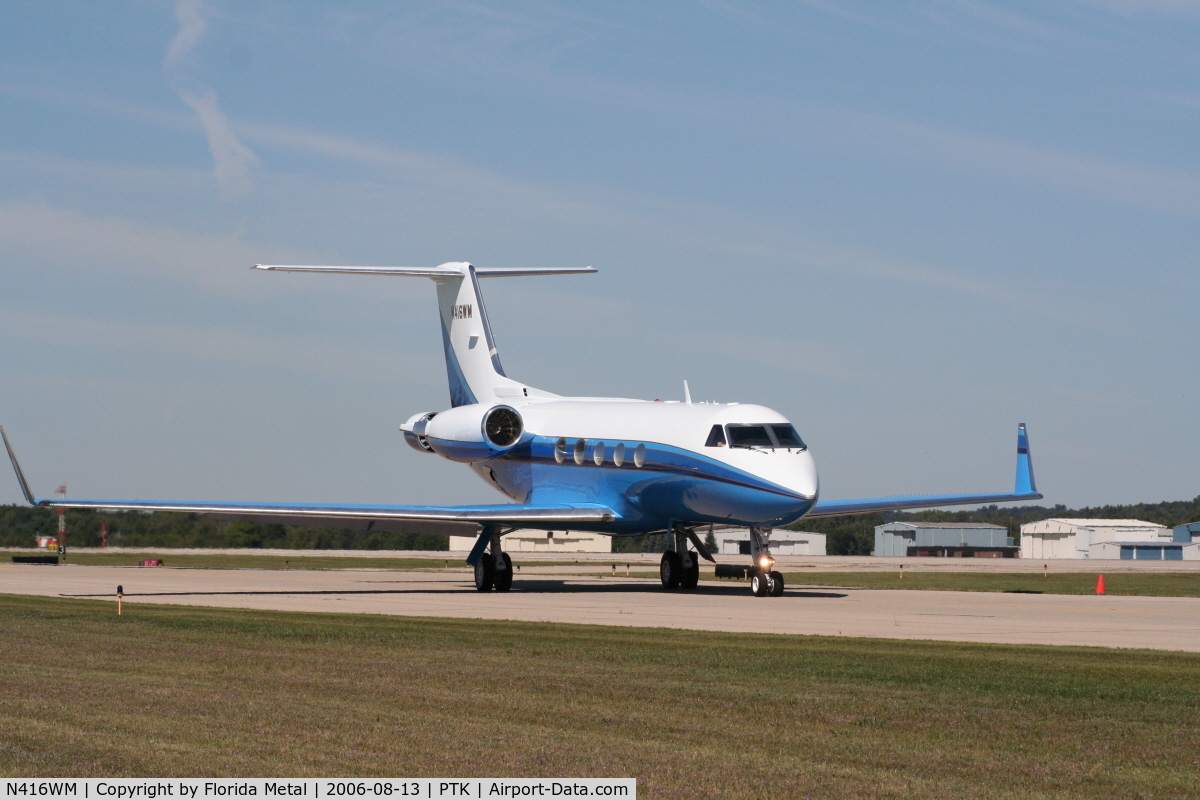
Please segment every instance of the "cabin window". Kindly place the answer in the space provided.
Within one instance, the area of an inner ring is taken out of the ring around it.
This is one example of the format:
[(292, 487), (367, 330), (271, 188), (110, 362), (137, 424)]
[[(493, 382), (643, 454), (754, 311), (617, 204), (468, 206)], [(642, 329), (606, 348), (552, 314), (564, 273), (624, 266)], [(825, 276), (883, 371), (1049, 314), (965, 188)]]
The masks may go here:
[(724, 429), (721, 425), (717, 424), (712, 426), (705, 447), (723, 447), (727, 445)]
[(567, 450), (567, 444), (565, 438), (559, 438), (556, 443), (554, 449), (554, 456), (555, 460), (559, 465), (565, 462)]
[(603, 465), (605, 458), (605, 444), (602, 442), (597, 442), (593, 451), (593, 460), (596, 465), (599, 466)]
[(645, 462), (645, 458), (646, 448), (644, 444), (638, 444), (634, 452), (634, 463), (636, 467), (641, 468)]
[(624, 443), (618, 443), (614, 449), (613, 454), (613, 464), (618, 467), (622, 466), (625, 460), (625, 447)]
[(586, 451), (586, 441), (583, 439), (579, 439), (575, 444), (573, 457), (576, 464), (579, 465), (583, 465)]

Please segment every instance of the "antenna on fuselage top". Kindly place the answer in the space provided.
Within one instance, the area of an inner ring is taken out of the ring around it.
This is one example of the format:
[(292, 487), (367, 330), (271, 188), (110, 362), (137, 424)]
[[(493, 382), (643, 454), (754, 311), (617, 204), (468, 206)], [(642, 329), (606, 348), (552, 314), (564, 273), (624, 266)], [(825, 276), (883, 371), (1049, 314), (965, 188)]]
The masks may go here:
[(687, 380), (684, 380), (684, 400), (687, 405), (692, 405), (692, 401), (688, 384)]

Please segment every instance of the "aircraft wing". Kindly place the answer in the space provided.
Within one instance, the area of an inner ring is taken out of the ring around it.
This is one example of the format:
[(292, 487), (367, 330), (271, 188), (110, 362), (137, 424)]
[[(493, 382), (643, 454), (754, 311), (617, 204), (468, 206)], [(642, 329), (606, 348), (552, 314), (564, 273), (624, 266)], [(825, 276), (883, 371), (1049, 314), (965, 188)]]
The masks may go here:
[(508, 504), (465, 506), (314, 505), (116, 501), (101, 500), (41, 500), (36, 504), (59, 508), (80, 508), (114, 511), (170, 511), (194, 513), (213, 519), (343, 528), (359, 530), (473, 536), (483, 524), (522, 527), (568, 526), (581, 523), (609, 523), (617, 516), (612, 510), (601, 506), (539, 506)]
[(30, 491), (6, 434), (0, 426), (0, 433), (26, 500), (32, 505), (115, 511), (171, 511), (193, 513), (216, 519), (345, 528), (369, 531), (388, 531), (445, 535), (475, 535), (482, 524), (521, 527), (566, 527), (582, 523), (603, 524), (611, 522), (618, 516), (611, 508), (593, 504), (533, 505), (507, 504), (460, 506), (345, 505), (179, 502), (111, 500), (37, 500)]
[(820, 500), (804, 518), (866, 513), (877, 511), (960, 505), (975, 505), (1040, 499), (1044, 496), (1037, 491), (1032, 465), (1028, 436), (1025, 423), (1018, 425), (1016, 478), (1013, 492), (1004, 494), (969, 494), (902, 496), (837, 500)]

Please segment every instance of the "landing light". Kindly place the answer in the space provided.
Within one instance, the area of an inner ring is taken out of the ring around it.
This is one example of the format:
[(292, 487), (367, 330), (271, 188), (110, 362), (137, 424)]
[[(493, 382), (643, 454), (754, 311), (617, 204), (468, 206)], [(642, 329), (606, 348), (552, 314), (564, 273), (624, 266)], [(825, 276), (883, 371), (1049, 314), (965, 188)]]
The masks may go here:
[(759, 566), (764, 569), (768, 568), (773, 565), (774, 562), (772, 558), (768, 557), (763, 557), (759, 559)]

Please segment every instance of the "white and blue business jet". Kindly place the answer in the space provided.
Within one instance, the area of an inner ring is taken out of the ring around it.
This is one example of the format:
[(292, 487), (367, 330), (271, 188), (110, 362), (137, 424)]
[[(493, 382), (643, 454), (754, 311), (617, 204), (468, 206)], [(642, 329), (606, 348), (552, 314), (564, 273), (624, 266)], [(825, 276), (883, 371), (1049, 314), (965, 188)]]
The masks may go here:
[(910, 496), (820, 501), (818, 475), (811, 453), (790, 421), (780, 413), (758, 405), (693, 402), (686, 390), (683, 402), (559, 396), (509, 378), (502, 367), (479, 287), (478, 278), (596, 272), (593, 268), (543, 269), (480, 268), (467, 263), (446, 263), (436, 267), (254, 266), (258, 270), (427, 277), (436, 283), (451, 402), (448, 410), (415, 414), (399, 427), (409, 445), (419, 453), (461, 462), (514, 502), (493, 505), (447, 506), (263, 504), (34, 499), (5, 436), (5, 444), (27, 501), (36, 505), (93, 509), (191, 512), (222, 519), (478, 537), (466, 562), (473, 566), (478, 590), (510, 590), (513, 574), (511, 558), (502, 551), (502, 536), (518, 528), (583, 530), (621, 537), (666, 531), (669, 543), (660, 565), (662, 585), (668, 589), (696, 587), (700, 557), (714, 561), (695, 532), (706, 525), (732, 525), (749, 527), (752, 564), (735, 570), (748, 573), (755, 596), (780, 596), (785, 586), (770, 553), (770, 530), (807, 518), (909, 508), (1038, 500), (1025, 425), (1018, 426), (1016, 484), (1012, 493)]

